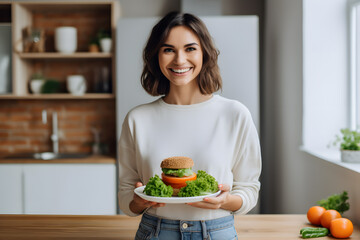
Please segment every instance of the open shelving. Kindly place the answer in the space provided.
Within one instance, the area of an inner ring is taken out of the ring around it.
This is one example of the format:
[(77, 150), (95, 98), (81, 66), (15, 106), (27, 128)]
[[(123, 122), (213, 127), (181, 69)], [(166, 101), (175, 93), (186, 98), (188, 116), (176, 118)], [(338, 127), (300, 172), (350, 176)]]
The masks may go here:
[[(9, 1), (0, 3), (0, 12), (3, 18), (0, 18), (0, 24), (9, 24), (12, 29), (12, 93), (0, 95), (0, 99), (108, 99), (115, 98), (116, 86), (115, 75), (115, 36), (116, 22), (120, 14), (120, 7), (117, 1), (60, 2), (13, 2)], [(42, 73), (47, 78), (56, 79), (64, 86), (67, 75), (79, 74), (84, 75), (88, 85), (88, 90), (86, 94), (78, 96), (67, 93), (63, 86), (62, 92), (54, 94), (32, 94), (29, 88), (29, 82), (33, 74), (38, 72)], [(54, 32), (55, 28), (61, 26), (71, 26), (76, 27), (78, 32), (77, 51), (71, 54), (65, 54), (56, 52), (54, 44)], [(22, 41), (22, 30), (28, 26), (45, 30), (45, 52), (24, 52)], [(108, 30), (111, 34), (113, 41), (113, 47), (110, 53), (97, 52), (93, 53), (88, 51), (88, 45), (90, 41), (97, 33), (101, 29)], [(112, 88), (110, 92), (105, 93), (97, 92), (94, 86), (95, 76), (94, 71), (100, 68), (107, 68)]]

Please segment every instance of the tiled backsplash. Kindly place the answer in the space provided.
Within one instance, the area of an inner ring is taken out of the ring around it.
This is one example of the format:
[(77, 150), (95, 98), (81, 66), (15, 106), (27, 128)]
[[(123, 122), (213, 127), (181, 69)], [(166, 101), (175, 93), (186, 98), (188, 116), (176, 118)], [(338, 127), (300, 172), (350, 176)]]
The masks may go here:
[[(52, 132), (52, 112), (56, 111), (58, 115), (59, 141), (59, 152), (81, 152), (83, 153), (91, 152), (94, 137), (91, 128), (99, 129), (101, 142), (108, 146), (110, 154), (115, 154), (116, 141), (115, 104), (114, 100), (73, 100), (0, 100), (0, 154), (12, 153), (29, 152), (52, 151), (52, 143), (50, 139)], [(42, 119), (42, 111), (47, 109), (47, 124), (43, 124)]]

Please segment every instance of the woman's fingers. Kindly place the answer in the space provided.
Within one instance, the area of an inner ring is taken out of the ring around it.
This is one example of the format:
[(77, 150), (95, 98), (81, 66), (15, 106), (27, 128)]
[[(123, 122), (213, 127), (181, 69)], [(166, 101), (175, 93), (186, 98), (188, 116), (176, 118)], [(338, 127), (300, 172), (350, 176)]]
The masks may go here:
[[(165, 206), (165, 203), (160, 203), (148, 201), (138, 196), (139, 195), (134, 194), (134, 195), (133, 199), (136, 204), (148, 208), (148, 207), (152, 207), (156, 208)], [(143, 186), (144, 185), (140, 182), (137, 182), (135, 185), (136, 188)]]
[(230, 186), (227, 184), (219, 184), (219, 190), (221, 190), (221, 192), (218, 196), (214, 197), (209, 197), (202, 199), (204, 200), (200, 202), (190, 203), (186, 203), (189, 205), (196, 207), (210, 209), (217, 209), (221, 207), (222, 205), (222, 204), (226, 203), (227, 198), (227, 194), (228, 196), (230, 190)]
[(230, 190), (230, 185), (226, 184), (219, 184), (218, 188), (219, 186), (219, 190), (223, 191), (224, 192), (229, 192)]
[(135, 184), (135, 188), (137, 188), (142, 186), (144, 185), (140, 182), (138, 182)]

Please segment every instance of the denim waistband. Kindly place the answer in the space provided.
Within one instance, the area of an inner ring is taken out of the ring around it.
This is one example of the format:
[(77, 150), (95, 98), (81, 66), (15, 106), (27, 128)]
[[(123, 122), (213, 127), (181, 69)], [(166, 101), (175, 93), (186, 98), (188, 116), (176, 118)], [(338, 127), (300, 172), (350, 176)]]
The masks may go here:
[(209, 220), (192, 221), (180, 220), (173, 220), (151, 215), (147, 213), (143, 213), (142, 222), (143, 223), (156, 228), (159, 230), (161, 224), (161, 229), (164, 229), (185, 232), (198, 232), (218, 230), (224, 228), (234, 225), (234, 216), (230, 215), (225, 217)]

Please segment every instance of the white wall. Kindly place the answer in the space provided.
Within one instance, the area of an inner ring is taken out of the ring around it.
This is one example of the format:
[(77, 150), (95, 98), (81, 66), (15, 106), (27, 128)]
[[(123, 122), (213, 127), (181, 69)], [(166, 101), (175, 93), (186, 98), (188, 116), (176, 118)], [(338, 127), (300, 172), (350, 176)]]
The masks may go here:
[(360, 174), (354, 172), (312, 156), (299, 150), (302, 143), (303, 73), (303, 59), (302, 50), (303, 46), (302, 23), (303, 1), (295, 0), (266, 0), (266, 11), (265, 42), (264, 106), (263, 118), (264, 128), (262, 132), (264, 137), (264, 159), (263, 163), (266, 170), (263, 174), (262, 182), (263, 186), (262, 209), (265, 213), (297, 213), (302, 214), (306, 213), (309, 207), (316, 204), (316, 201), (335, 193), (339, 193), (345, 190), (349, 191), (351, 210), (344, 215), (359, 225), (360, 221), (360, 189), (356, 183), (360, 182)]

